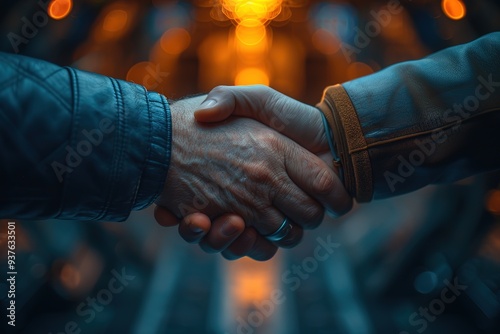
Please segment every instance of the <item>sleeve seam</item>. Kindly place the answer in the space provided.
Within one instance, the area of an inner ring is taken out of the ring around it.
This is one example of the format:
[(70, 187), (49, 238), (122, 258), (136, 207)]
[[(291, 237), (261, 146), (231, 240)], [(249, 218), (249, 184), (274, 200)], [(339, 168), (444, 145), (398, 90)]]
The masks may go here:
[(98, 215), (97, 214), (96, 220), (101, 220), (107, 215), (110, 208), (112, 195), (115, 188), (117, 177), (121, 174), (123, 160), (122, 157), (124, 150), (126, 138), (124, 129), (126, 120), (124, 116), (124, 105), (123, 103), (121, 87), (115, 79), (109, 78), (113, 87), (113, 93), (116, 101), (117, 113), (117, 138), (118, 144), (114, 146), (112, 158), (113, 163), (111, 179), (107, 191), (108, 194), (103, 207)]
[[(66, 69), (70, 78), (72, 93), (72, 105), (69, 109), (73, 112), (71, 112), (72, 123), (69, 141), (69, 146), (74, 147), (76, 143), (77, 135), (79, 124), (79, 112), (78, 108), (79, 104), (79, 89), (78, 85), (77, 74), (72, 68), (66, 67)], [(64, 179), (61, 192), (61, 197), (59, 206), (58, 211), (55, 216), (56, 219), (61, 216), (64, 211), (65, 200), (66, 196), (65, 195), (69, 187), (72, 173), (68, 173)]]

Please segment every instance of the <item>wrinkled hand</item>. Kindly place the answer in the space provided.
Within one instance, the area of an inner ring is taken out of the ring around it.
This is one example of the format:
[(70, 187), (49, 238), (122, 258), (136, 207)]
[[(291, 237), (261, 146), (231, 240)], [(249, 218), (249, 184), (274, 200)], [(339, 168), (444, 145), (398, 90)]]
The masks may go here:
[[(265, 86), (254, 86), (224, 87), (220, 86), (211, 91), (205, 100), (195, 113), (196, 120), (200, 122), (222, 122), (232, 115), (242, 116), (256, 119), (292, 139), (310, 151), (319, 155), (330, 165), (332, 160), (324, 132), (321, 116), (316, 109), (292, 99)], [(179, 226), (179, 232), (184, 239), (189, 242), (197, 242), (206, 252), (217, 252), (222, 251), (222, 255), (229, 259), (235, 259), (246, 255), (256, 259), (271, 258), (276, 250), (271, 248), (263, 249), (261, 245), (266, 245), (265, 240), (253, 227), (246, 227), (243, 218), (233, 214), (224, 214), (211, 222), (209, 217), (201, 213), (194, 213), (186, 215)], [(348, 211), (352, 205), (352, 201), (336, 177), (334, 195), (330, 196), (331, 201), (322, 204), (331, 212), (340, 215)], [(162, 225), (171, 226), (179, 223), (178, 219), (167, 210), (157, 207), (155, 211), (156, 220)]]
[[(203, 97), (182, 100), (172, 105), (172, 146), (171, 161), (164, 190), (156, 203), (172, 213), (168, 219), (165, 210), (156, 210), (156, 217), (159, 222), (167, 225), (172, 224), (172, 217), (187, 217), (180, 227), (181, 235), (189, 240), (192, 236), (189, 227), (210, 228), (210, 219), (214, 219), (215, 235), (206, 230), (205, 237), (206, 250), (228, 249), (225, 255), (230, 258), (238, 257), (242, 253), (263, 261), (275, 254), (276, 246), (289, 247), (296, 245), (301, 240), (303, 228), (314, 228), (321, 222), (324, 213), (323, 206), (335, 212), (343, 212), (350, 208), (351, 202), (335, 173), (319, 158), (290, 139), (250, 118), (229, 117), (234, 110), (234, 115), (248, 116), (246, 110), (254, 111), (253, 116), (262, 115), (259, 110), (275, 110), (279, 111), (267, 123), (296, 141), (308, 143), (308, 149), (315, 152), (329, 149), (322, 144), (322, 124), (317, 122), (314, 133), (302, 131), (304, 127), (297, 124), (307, 121), (299, 116), (290, 124), (288, 110), (296, 117), (299, 111), (292, 100), (270, 99), (276, 95), (261, 96), (262, 90), (268, 93), (275, 93), (260, 85), (254, 93), (248, 86), (246, 90), (228, 90), (220, 88), (211, 92), (206, 101), (216, 98), (226, 107), (220, 109), (213, 104), (193, 115), (192, 111), (203, 101)], [(294, 227), (286, 239), (274, 244), (261, 236), (274, 232), (281, 224), (286, 215)], [(223, 122), (213, 124), (196, 122), (194, 115), (200, 121), (214, 120)], [(240, 235), (243, 220), (250, 227)], [(231, 248), (234, 242), (239, 249)], [(220, 240), (218, 232), (225, 237)]]

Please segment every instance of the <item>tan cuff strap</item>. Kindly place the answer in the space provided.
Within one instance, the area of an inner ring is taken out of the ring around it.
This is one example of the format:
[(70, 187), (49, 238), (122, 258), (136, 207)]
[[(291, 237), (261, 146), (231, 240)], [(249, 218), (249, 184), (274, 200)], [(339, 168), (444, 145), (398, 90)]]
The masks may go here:
[(373, 194), (373, 181), (371, 164), (369, 155), (367, 150), (367, 146), (356, 111), (345, 89), (340, 85), (326, 87), (322, 101), (317, 106), (324, 114), (332, 130), (336, 148), (344, 174), (344, 184), (348, 192), (359, 202), (366, 202), (371, 201)]

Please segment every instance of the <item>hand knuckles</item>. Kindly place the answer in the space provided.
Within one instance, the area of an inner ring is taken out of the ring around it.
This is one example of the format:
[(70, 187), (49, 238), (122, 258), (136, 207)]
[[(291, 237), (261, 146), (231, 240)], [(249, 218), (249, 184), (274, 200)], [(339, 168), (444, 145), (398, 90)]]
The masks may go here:
[(274, 177), (273, 178), (271, 182), (272, 182), (272, 198), (288, 198), (292, 197), (293, 187), (290, 180), (286, 177), (283, 175), (278, 175)]
[(262, 130), (264, 131), (259, 131), (255, 133), (254, 133), (257, 143), (259, 143), (262, 149), (268, 151), (268, 154), (272, 155), (274, 157), (276, 154), (276, 150), (281, 148), (282, 146), (282, 141), (278, 134), (273, 131), (270, 131), (266, 129)]
[(255, 183), (262, 184), (275, 188), (281, 185), (286, 182), (285, 174), (279, 171), (272, 161), (262, 161), (252, 165), (250, 169), (251, 178)]
[(264, 164), (256, 164), (251, 167), (250, 172), (251, 172), (252, 180), (258, 183), (267, 183), (270, 177), (270, 169)]

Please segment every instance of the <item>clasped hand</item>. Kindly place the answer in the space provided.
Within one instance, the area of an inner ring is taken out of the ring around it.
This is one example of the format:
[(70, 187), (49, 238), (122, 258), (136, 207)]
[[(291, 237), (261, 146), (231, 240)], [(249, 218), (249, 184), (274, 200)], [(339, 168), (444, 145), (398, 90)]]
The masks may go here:
[[(186, 241), (199, 244), (206, 252), (221, 252), (226, 259), (236, 259), (245, 255), (257, 260), (266, 260), (272, 257), (279, 247), (292, 247), (299, 243), (303, 234), (303, 230), (317, 227), (323, 219), (325, 210), (338, 216), (350, 210), (352, 202), (331, 163), (332, 159), (324, 131), (321, 114), (316, 108), (306, 105), (264, 86), (223, 87), (219, 86), (205, 96), (181, 100), (171, 105), (172, 129), (171, 161), (163, 191), (156, 203), (155, 217), (159, 224), (166, 226), (179, 225), (179, 232)], [(285, 218), (292, 227), (286, 237), (279, 241), (271, 242), (265, 237), (279, 229)]]

